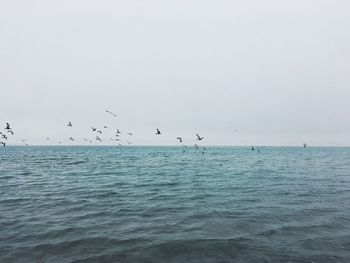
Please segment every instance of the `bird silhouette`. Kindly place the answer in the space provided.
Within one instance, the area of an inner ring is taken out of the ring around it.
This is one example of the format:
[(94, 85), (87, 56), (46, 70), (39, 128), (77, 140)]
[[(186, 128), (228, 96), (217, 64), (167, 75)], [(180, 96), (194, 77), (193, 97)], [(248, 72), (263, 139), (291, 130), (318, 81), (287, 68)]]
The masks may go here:
[(201, 137), (197, 134), (196, 134), (198, 142), (199, 141), (200, 141), (204, 139), (204, 137)]
[(69, 127), (72, 127), (72, 124), (70, 120), (67, 126)]
[(69, 140), (74, 141), (74, 138), (72, 137), (70, 137)]
[(161, 133), (159, 129), (157, 127), (156, 131), (156, 135), (160, 135)]
[(182, 138), (180, 137), (176, 137), (176, 139), (178, 139), (181, 144), (182, 142)]
[(307, 144), (305, 143), (303, 143), (303, 148), (306, 148), (307, 146)]
[(92, 131), (96, 131), (97, 129), (98, 128), (91, 127)]
[(1, 141), (0, 144), (4, 146), (5, 148), (6, 144), (6, 143)]

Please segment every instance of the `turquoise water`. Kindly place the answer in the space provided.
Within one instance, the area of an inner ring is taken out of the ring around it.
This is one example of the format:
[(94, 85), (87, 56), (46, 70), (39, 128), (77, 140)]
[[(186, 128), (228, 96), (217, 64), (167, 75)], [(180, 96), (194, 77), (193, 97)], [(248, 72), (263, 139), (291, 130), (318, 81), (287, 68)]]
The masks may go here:
[(350, 262), (350, 148), (308, 148), (268, 147), (263, 149), (261, 154), (247, 147), (237, 148), (219, 148), (209, 147), (204, 154), (192, 148), (184, 152), (178, 147), (1, 147), (0, 152), (0, 262)]

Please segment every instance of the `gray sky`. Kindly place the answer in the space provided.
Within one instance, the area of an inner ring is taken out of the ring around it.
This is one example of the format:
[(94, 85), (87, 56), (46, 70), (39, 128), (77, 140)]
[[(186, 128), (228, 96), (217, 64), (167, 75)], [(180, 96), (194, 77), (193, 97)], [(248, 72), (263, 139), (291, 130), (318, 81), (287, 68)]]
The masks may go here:
[[(21, 138), (28, 138), (28, 143), (45, 145), (47, 135), (52, 139), (48, 143), (67, 142), (70, 134), (77, 139), (76, 143), (81, 143), (81, 137), (95, 138), (89, 127), (106, 124), (116, 130), (133, 131), (133, 144), (177, 144), (175, 136), (183, 136), (186, 144), (194, 144), (196, 131), (204, 136), (208, 145), (300, 145), (305, 141), (312, 145), (350, 145), (350, 1), (296, 0), (291, 1), (269, 0), (212, 1), (202, 0), (171, 1), (141, 0), (109, 1), (73, 0), (53, 1), (0, 1), (0, 124), (11, 123), (16, 133), (8, 143), (19, 143)], [(106, 108), (120, 115), (116, 119), (105, 113)], [(154, 135), (157, 127), (163, 132), (162, 136)], [(73, 128), (69, 129), (65, 124), (72, 120)]]

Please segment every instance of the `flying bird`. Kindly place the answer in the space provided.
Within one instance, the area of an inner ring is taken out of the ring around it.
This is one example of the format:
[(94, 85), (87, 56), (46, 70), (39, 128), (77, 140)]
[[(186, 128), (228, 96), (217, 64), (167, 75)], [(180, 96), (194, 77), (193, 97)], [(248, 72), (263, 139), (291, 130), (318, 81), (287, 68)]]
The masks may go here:
[(72, 124), (70, 120), (67, 126), (69, 127), (72, 127)]
[(252, 152), (253, 151), (255, 150), (253, 145), (251, 148)]
[(115, 117), (117, 117), (117, 115), (112, 112), (108, 110), (105, 110), (105, 112), (110, 114), (114, 116)]
[(91, 127), (92, 131), (96, 131), (97, 129), (98, 128)]
[(6, 144), (6, 143), (1, 141), (0, 144), (4, 146), (5, 148)]
[(100, 141), (101, 142), (102, 142), (101, 138), (98, 136), (96, 136), (96, 140)]
[(116, 133), (119, 134), (121, 133), (119, 129), (117, 129)]
[(7, 140), (8, 139), (6, 135), (3, 134), (2, 137), (3, 139)]
[(85, 138), (82, 139), (87, 142), (89, 141)]
[(98, 130), (100, 131), (97, 131), (97, 133), (102, 134), (102, 131)]
[(307, 146), (307, 144), (305, 143), (303, 143), (303, 147), (306, 148)]
[(197, 151), (198, 149), (199, 148), (197, 144), (194, 144), (194, 147)]
[(12, 134), (13, 136), (14, 134), (14, 132), (10, 129), (11, 130), (7, 130), (7, 132)]
[(11, 129), (11, 128), (9, 123), (6, 123), (6, 128), (4, 129), (9, 130)]
[(176, 137), (176, 139), (178, 139), (181, 144), (182, 142), (182, 138), (180, 137)]
[(27, 141), (27, 139), (23, 139), (20, 141), (25, 142)]
[(200, 141), (204, 139), (204, 137), (201, 137), (197, 134), (196, 134), (198, 142), (199, 141)]
[(74, 141), (74, 138), (70, 137), (69, 140)]
[(105, 124), (104, 127), (105, 129), (108, 128)]
[(50, 140), (50, 138), (48, 137), (45, 139)]
[(130, 132), (126, 134), (128, 134), (129, 135), (131, 136), (134, 135)]
[(156, 135), (160, 135), (161, 133), (159, 129), (157, 127), (156, 131)]

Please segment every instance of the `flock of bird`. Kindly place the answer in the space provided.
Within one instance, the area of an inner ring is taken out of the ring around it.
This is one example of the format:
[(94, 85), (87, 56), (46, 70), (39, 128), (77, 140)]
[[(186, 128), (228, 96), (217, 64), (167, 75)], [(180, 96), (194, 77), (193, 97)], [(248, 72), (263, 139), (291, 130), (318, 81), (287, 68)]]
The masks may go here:
[[(4, 128), (4, 132), (0, 132), (1, 137), (0, 138), (0, 145), (5, 146), (8, 139), (8, 135), (14, 135), (13, 129), (12, 129), (10, 124), (6, 122), (6, 127)], [(95, 127), (91, 127), (91, 131), (95, 133), (95, 140), (101, 142), (103, 141), (101, 137), (102, 133), (103, 133), (103, 129), (98, 129)], [(115, 137), (109, 139), (112, 141), (118, 142), (118, 146), (123, 146), (120, 144), (122, 132), (118, 128), (115, 133)], [(182, 137), (175, 137), (184, 148), (184, 153), (188, 146), (184, 145)], [(258, 153), (261, 153), (261, 149), (264, 147), (256, 147), (252, 146), (251, 149), (253, 151), (257, 150)], [(205, 139), (196, 132), (196, 141), (201, 141)], [(106, 109), (105, 112), (116, 118), (118, 118), (116, 114)], [(157, 127), (154, 133), (158, 136), (162, 134), (162, 133)], [(93, 143), (92, 139), (82, 138), (86, 143)], [(70, 120), (67, 124), (67, 127), (71, 128), (74, 126)], [(197, 150), (201, 147), (197, 144), (194, 144), (194, 148)], [(26, 143), (27, 139), (21, 139), (25, 145), (29, 145)], [(71, 135), (69, 138), (70, 141), (76, 141)], [(129, 136), (133, 136), (133, 133), (127, 132), (126, 134)], [(202, 153), (204, 154), (206, 148), (202, 146)], [(303, 146), (305, 149), (308, 145), (304, 142)], [(131, 143), (127, 138), (126, 142), (130, 145)], [(46, 140), (50, 141), (50, 138), (46, 136)], [(63, 144), (60, 140), (57, 144)], [(104, 129), (108, 128), (105, 124)], [(237, 132), (237, 129), (234, 130)]]

